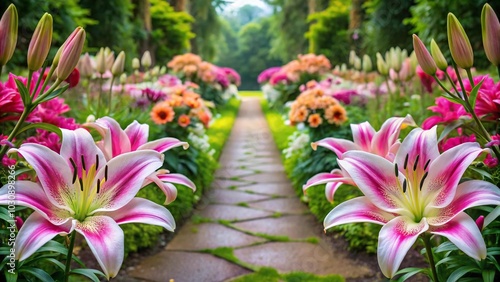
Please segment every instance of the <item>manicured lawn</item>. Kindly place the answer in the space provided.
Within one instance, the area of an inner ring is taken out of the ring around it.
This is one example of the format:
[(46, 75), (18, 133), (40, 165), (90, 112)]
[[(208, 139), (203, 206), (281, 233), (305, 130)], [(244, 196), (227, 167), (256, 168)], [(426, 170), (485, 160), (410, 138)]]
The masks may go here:
[(262, 99), (263, 95), (261, 91), (239, 91), (238, 94), (242, 97), (261, 97)]

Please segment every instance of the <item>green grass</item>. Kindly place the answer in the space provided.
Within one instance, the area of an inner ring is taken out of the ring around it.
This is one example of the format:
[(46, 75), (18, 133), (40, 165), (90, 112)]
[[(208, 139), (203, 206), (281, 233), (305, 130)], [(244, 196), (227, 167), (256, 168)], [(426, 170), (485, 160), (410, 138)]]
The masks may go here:
[(261, 267), (257, 272), (239, 277), (230, 281), (235, 282), (252, 282), (256, 281), (263, 282), (321, 282), (341, 282), (346, 280), (342, 276), (336, 275), (320, 276), (308, 273), (300, 272), (293, 272), (284, 274), (280, 274), (276, 269), (267, 267)]
[(218, 159), (221, 153), (223, 147), (230, 133), (235, 121), (241, 101), (236, 99), (230, 99), (227, 104), (222, 107), (219, 112), (220, 116), (209, 128), (206, 133), (209, 137), (209, 142), (214, 150), (215, 148), (215, 153), (214, 158)]
[(293, 134), (296, 130), (296, 128), (292, 126), (285, 125), (282, 115), (276, 111), (270, 109), (267, 101), (263, 99), (261, 102), (262, 109), (264, 113), (271, 130), (274, 139), (280, 151), (288, 147), (288, 140), (289, 136)]
[(253, 271), (257, 271), (260, 267), (252, 265), (240, 260), (234, 254), (234, 249), (229, 247), (218, 247), (220, 248), (212, 249), (207, 249), (202, 251), (202, 252), (214, 255), (215, 256), (221, 258), (238, 265)]
[(238, 94), (239, 96), (244, 97), (258, 97), (263, 98), (263, 95), (261, 91), (239, 91)]

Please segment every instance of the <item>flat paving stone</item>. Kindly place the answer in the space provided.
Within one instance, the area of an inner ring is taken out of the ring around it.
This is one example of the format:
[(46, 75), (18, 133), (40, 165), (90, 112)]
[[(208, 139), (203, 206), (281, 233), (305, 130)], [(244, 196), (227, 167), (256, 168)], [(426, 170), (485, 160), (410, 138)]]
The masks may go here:
[(296, 198), (280, 198), (276, 199), (249, 203), (249, 208), (256, 208), (261, 209), (272, 212), (276, 212), (294, 214), (302, 214), (308, 211), (305, 205)]
[(226, 179), (237, 177), (246, 176), (258, 173), (259, 171), (252, 169), (231, 168), (229, 167), (221, 167), (223, 168), (219, 168), (215, 174), (215, 178)]
[(220, 179), (216, 179), (216, 180), (212, 182), (211, 187), (221, 189), (221, 188), (238, 187), (242, 187), (248, 185), (254, 184), (253, 182), (249, 181), (240, 180)]
[(288, 216), (284, 216), (277, 218), (270, 218), (260, 219), (236, 223), (233, 224), (235, 227), (255, 233), (263, 233), (273, 235), (278, 235), (287, 236), (291, 239), (305, 239), (311, 237), (317, 236), (319, 232), (315, 232), (316, 227), (313, 215), (290, 215)]
[(208, 205), (202, 210), (198, 211), (195, 213), (205, 218), (209, 218), (219, 220), (219, 219), (223, 220), (236, 221), (236, 220), (241, 221), (245, 220), (261, 218), (270, 216), (274, 213), (271, 212), (253, 209), (244, 207), (227, 205), (217, 205)]
[(255, 164), (254, 164), (247, 166), (247, 169), (255, 169), (260, 171), (271, 172), (284, 171), (284, 168), (282, 164), (281, 163), (277, 164), (261, 164), (257, 163)]
[(286, 197), (291, 196), (295, 197), (296, 195), (290, 183), (257, 183), (259, 184), (254, 184), (246, 186), (241, 187), (237, 187), (239, 191), (250, 191), (256, 193), (263, 194), (280, 196), (284, 196)]
[(163, 251), (151, 257), (147, 258), (132, 271), (128, 274), (135, 278), (144, 279), (151, 281), (168, 281), (173, 278), (177, 282), (208, 281), (223, 281), (238, 276), (250, 273), (250, 271), (246, 269), (231, 263), (223, 259), (217, 258), (209, 254), (196, 253), (172, 251)]
[(244, 262), (260, 266), (266, 266), (275, 268), (281, 272), (285, 272), (300, 271), (322, 275), (333, 274), (339, 274), (349, 278), (362, 277), (371, 273), (370, 269), (362, 266), (339, 253), (335, 254), (331, 253), (328, 248), (324, 248), (319, 244), (315, 244), (299, 242), (279, 242), (277, 243), (268, 243), (256, 246), (238, 249), (234, 251), (235, 256)]
[(249, 182), (268, 183), (290, 183), (290, 180), (289, 180), (284, 172), (264, 172), (262, 173), (256, 174), (240, 177), (241, 180), (244, 180)]
[(246, 202), (251, 202), (263, 200), (267, 199), (271, 199), (271, 196), (262, 195), (254, 194), (247, 193), (243, 191), (234, 190), (220, 189), (212, 189), (205, 196), (208, 201), (212, 203), (225, 204), (236, 204)]
[(224, 226), (216, 223), (210, 223), (194, 224), (190, 222), (183, 226), (179, 232), (167, 246), (166, 250), (189, 250), (193, 251), (196, 250), (213, 249), (221, 247), (239, 247), (246, 246), (266, 241), (265, 239), (249, 235)]

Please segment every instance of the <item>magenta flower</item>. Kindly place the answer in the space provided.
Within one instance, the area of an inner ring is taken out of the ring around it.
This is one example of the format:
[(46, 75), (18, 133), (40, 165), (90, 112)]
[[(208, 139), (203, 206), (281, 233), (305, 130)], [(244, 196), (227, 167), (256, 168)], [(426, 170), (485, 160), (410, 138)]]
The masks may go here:
[[(31, 208), (35, 210), (24, 223), (17, 236), (15, 252), (16, 258), (21, 261), (26, 259), (47, 242), (57, 235), (66, 235), (75, 231), (83, 235), (101, 267), (108, 278), (116, 276), (122, 264), (124, 255), (124, 233), (118, 225), (135, 222), (159, 225), (173, 232), (175, 225), (174, 219), (167, 209), (148, 200), (135, 197), (147, 177), (162, 165), (162, 155), (154, 150), (147, 150), (123, 154), (108, 161), (96, 145), (90, 133), (82, 128), (74, 131), (62, 129), (63, 137), (61, 153), (56, 153), (48, 148), (38, 144), (24, 144), (18, 149), (11, 149), (9, 153), (17, 152), (23, 156), (36, 172), (39, 182), (16, 181), (16, 204)], [(11, 201), (7, 184), (0, 189), (0, 204), (7, 205)]]
[[(354, 141), (336, 138), (326, 138), (311, 144), (314, 149), (321, 146), (331, 150), (337, 155), (338, 159), (343, 159), (345, 153), (349, 151), (363, 151), (372, 153), (392, 161), (400, 145), (399, 136), (401, 128), (408, 125), (414, 126), (415, 122), (411, 116), (407, 114), (406, 118), (394, 117), (385, 121), (378, 133), (367, 121), (360, 124), (351, 124), (351, 128)], [(304, 194), (309, 187), (322, 184), (326, 184), (325, 195), (330, 202), (333, 202), (333, 198), (336, 191), (342, 184), (346, 184), (355, 185), (350, 175), (343, 170), (335, 169), (329, 173), (320, 173), (310, 178), (303, 187)]]
[[(122, 154), (134, 151), (149, 150), (153, 150), (162, 153), (173, 148), (181, 146), (185, 149), (189, 147), (188, 143), (179, 140), (175, 138), (166, 137), (154, 141), (148, 142), (149, 126), (146, 124), (139, 124), (136, 120), (123, 131), (119, 124), (113, 119), (109, 117), (104, 117), (97, 120), (93, 123), (85, 124), (95, 129), (100, 133), (103, 139), (96, 144), (103, 152), (106, 159), (110, 159), (118, 156)], [(180, 184), (188, 187), (195, 191), (196, 187), (194, 183), (184, 175), (171, 173), (166, 170), (160, 170), (149, 175), (143, 185), (143, 187), (153, 182), (165, 193), (166, 197), (165, 204), (168, 204), (175, 200), (177, 195), (177, 188), (170, 183)]]
[(439, 155), (437, 143), (436, 126), (429, 130), (414, 129), (402, 143), (393, 162), (373, 153), (358, 151), (350, 151), (345, 153), (342, 160), (338, 161), (342, 170), (349, 174), (364, 196), (349, 200), (339, 205), (328, 214), (324, 221), (325, 229), (345, 223), (370, 222), (383, 225), (379, 235), (377, 255), (380, 268), (385, 276), (392, 278), (397, 271), (404, 257), (419, 235), (425, 232), (446, 237), (466, 254), (475, 259), (480, 260), (486, 258), (486, 247), (480, 231), (472, 218), (462, 211), (468, 208), (483, 205), (500, 205), (500, 190), (494, 185), (488, 182), (476, 180), (460, 182), (462, 175), (474, 159), (483, 151), (477, 143), (464, 143)]
[(436, 101), (436, 105), (428, 108), (430, 110), (438, 114), (439, 115), (432, 116), (426, 119), (422, 124), (422, 129), (429, 129), (437, 124), (444, 123), (450, 123), (459, 119), (462, 117), (469, 117), (469, 115), (463, 107), (462, 105), (454, 103), (442, 97), (438, 97), (435, 101)]
[(257, 80), (259, 84), (263, 84), (268, 83), (272, 76), (277, 73), (281, 70), (281, 67), (272, 67), (265, 70), (260, 73)]
[[(487, 75), (482, 76), (477, 76), (473, 78), (475, 86), (480, 83), (479, 82), (483, 81), (479, 90), (474, 111), (475, 111), (478, 116), (490, 120), (498, 120), (500, 117), (500, 83), (496, 84), (492, 78)], [(468, 79), (464, 79), (463, 82), (465, 88), (468, 94), (472, 89), (472, 88)], [(458, 84), (458, 89), (461, 89)]]

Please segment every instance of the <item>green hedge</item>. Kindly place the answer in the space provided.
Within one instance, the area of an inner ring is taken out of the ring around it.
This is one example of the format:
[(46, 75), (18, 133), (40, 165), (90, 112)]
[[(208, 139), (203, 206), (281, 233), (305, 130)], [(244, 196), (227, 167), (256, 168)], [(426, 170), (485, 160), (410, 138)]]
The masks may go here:
[[(337, 205), (347, 200), (361, 195), (361, 192), (355, 187), (344, 185), (337, 191), (333, 204), (327, 201), (324, 192), (324, 186), (319, 186), (308, 189), (307, 196), (303, 196), (302, 187), (309, 178), (318, 173), (329, 171), (337, 166), (335, 154), (323, 148), (314, 151), (308, 146), (303, 154), (294, 154), (291, 158), (286, 158), (282, 155), (285, 170), (297, 194), (303, 201), (307, 203), (311, 212), (315, 215), (318, 220), (322, 222), (327, 214)], [(351, 249), (356, 250), (364, 250), (370, 253), (376, 252), (377, 243), (380, 226), (374, 224), (364, 223), (346, 224), (330, 229), (344, 236), (348, 241)], [(281, 151), (288, 147), (288, 138), (296, 131), (295, 127), (289, 126), (285, 124), (282, 114), (269, 108), (267, 102), (263, 99), (261, 104), (275, 141), (278, 147)], [(358, 123), (362, 117), (360, 109), (350, 108), (348, 110), (351, 122)], [(351, 134), (348, 126), (344, 126), (339, 131), (337, 137), (346, 138), (350, 138)]]
[[(194, 172), (188, 169), (185, 171), (175, 171), (178, 173), (182, 173), (188, 176), (197, 186), (197, 190), (194, 194), (189, 188), (178, 186), (178, 196), (176, 200), (167, 206), (169, 210), (173, 215), (177, 223), (190, 215), (196, 203), (197, 203), (204, 191), (212, 182), (214, 173), (218, 166), (217, 160), (233, 126), (240, 105), (240, 101), (236, 99), (231, 99), (228, 103), (218, 109), (220, 117), (216, 119), (207, 131), (211, 146), (215, 151), (213, 157), (204, 152), (201, 152), (191, 147), (184, 152), (180, 147), (166, 153), (175, 156), (186, 154), (197, 154), (196, 159), (196, 167)], [(122, 226), (125, 234), (125, 253), (134, 252), (142, 248), (146, 248), (155, 245), (161, 233), (166, 231), (161, 227), (143, 224), (128, 224)], [(166, 197), (161, 190), (155, 186), (151, 185), (144, 188), (138, 193), (138, 197), (146, 198), (162, 205)]]

